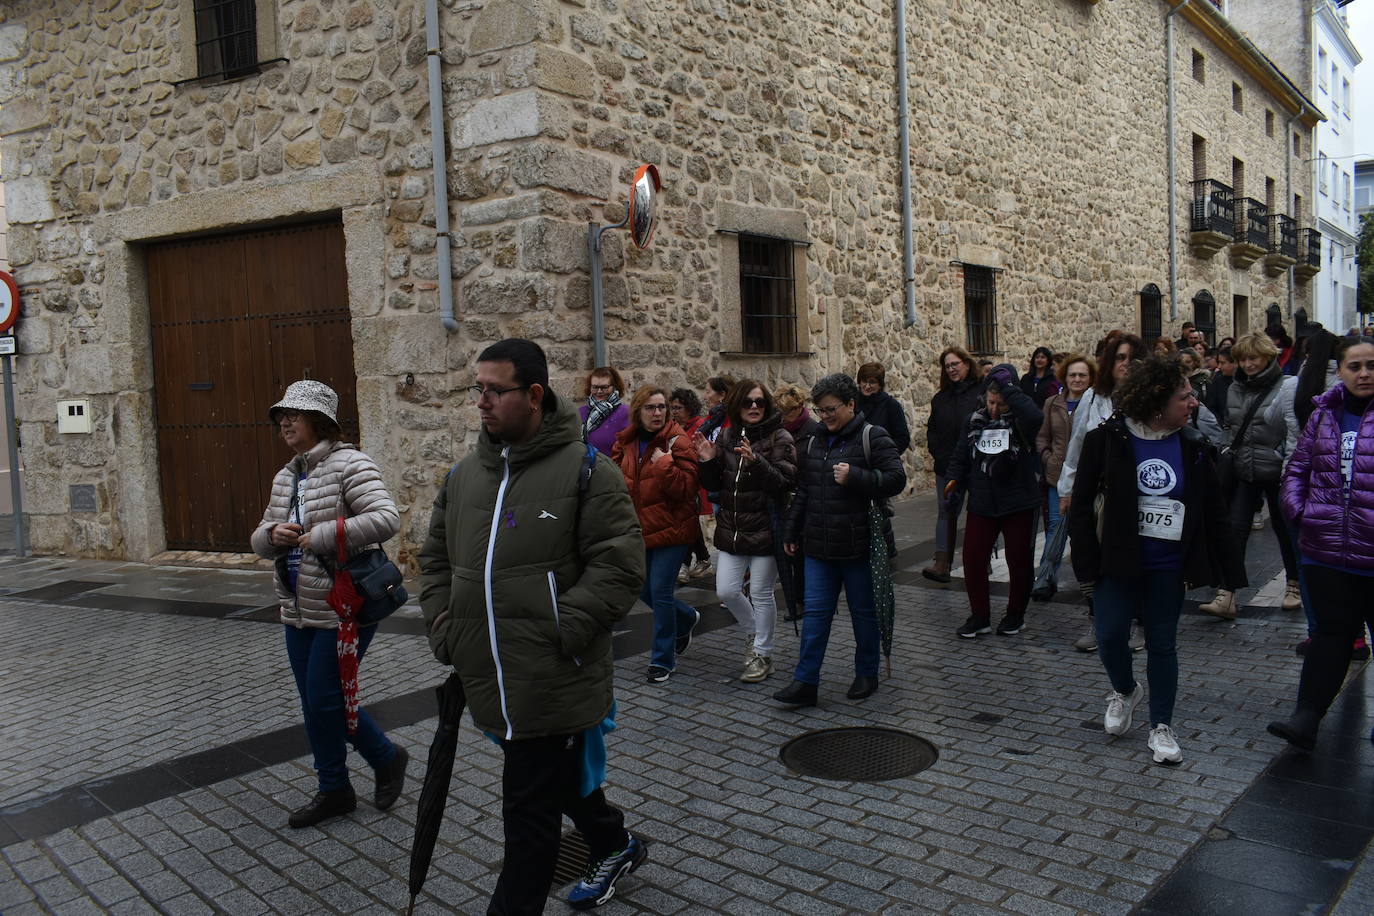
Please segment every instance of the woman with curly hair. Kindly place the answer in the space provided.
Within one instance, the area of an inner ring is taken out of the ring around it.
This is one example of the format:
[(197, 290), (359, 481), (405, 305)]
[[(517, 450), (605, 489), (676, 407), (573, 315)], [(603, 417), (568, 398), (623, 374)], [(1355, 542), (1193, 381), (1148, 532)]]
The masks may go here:
[(1129, 642), (1132, 618), (1141, 617), (1145, 631), (1150, 728), (1147, 744), (1155, 763), (1178, 764), (1183, 757), (1171, 724), (1178, 682), (1176, 636), (1186, 582), (1196, 586), (1244, 576), (1230, 549), (1225, 503), (1217, 483), (1215, 451), (1202, 434), (1188, 425), (1197, 400), (1177, 358), (1152, 357), (1133, 366), (1117, 391), (1118, 412), (1085, 436), (1069, 514), (1075, 572), (1080, 582), (1095, 584), (1095, 620), (1099, 655), (1112, 687), (1104, 717), (1104, 731), (1111, 736), (1126, 734), (1145, 689), (1134, 679)]
[(945, 347), (939, 356), (940, 380), (938, 389), (931, 399), (927, 423), (926, 444), (932, 458), (939, 498), (935, 535), (936, 548), (932, 563), (921, 571), (924, 577), (938, 583), (950, 583), (950, 571), (957, 539), (958, 517), (963, 507), (957, 496), (953, 503), (941, 496), (949, 483), (948, 468), (952, 455), (960, 441), (960, 434), (965, 422), (979, 406), (984, 388), (982, 368), (962, 346)]

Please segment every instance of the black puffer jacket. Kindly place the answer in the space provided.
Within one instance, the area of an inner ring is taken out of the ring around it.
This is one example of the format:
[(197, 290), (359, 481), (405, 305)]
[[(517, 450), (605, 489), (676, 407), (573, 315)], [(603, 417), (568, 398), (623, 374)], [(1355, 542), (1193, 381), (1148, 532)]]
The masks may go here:
[(966, 377), (963, 381), (951, 384), (939, 390), (932, 398), (927, 426), (927, 447), (933, 458), (935, 474), (948, 477), (948, 465), (965, 423), (979, 405), (985, 382)]
[(741, 432), (734, 428), (723, 429), (716, 443), (716, 457), (699, 465), (699, 480), (708, 490), (719, 493), (719, 511), (713, 542), (719, 550), (738, 556), (771, 556), (774, 552), (773, 527), (773, 503), (782, 499), (795, 485), (797, 457), (793, 438), (781, 425), (781, 414), (775, 411), (756, 426), (746, 427), (744, 431), (755, 453), (755, 460), (745, 465), (735, 450), (741, 442)]
[[(969, 512), (988, 517), (1001, 517), (1037, 507), (1042, 500), (1036, 469), (1036, 437), (1043, 420), (1043, 412), (1017, 384), (1010, 384), (1000, 389), (1007, 408), (998, 419), (991, 419), (985, 406), (979, 408), (966, 421), (950, 460), (947, 476), (954, 480), (958, 489), (969, 494)], [(1009, 448), (997, 454), (985, 454), (976, 448), (981, 437), (1004, 429), (1009, 435)], [(1010, 369), (1015, 374), (1014, 368), (1005, 364), (996, 368)]]
[[(852, 560), (866, 558), (869, 552), (869, 506), (872, 500), (895, 496), (905, 488), (906, 476), (900, 456), (890, 436), (882, 428), (872, 427), (869, 439), (871, 462), (865, 459), (862, 434), (866, 419), (860, 412), (835, 435), (823, 428), (798, 456), (799, 469), (796, 494), (786, 518), (787, 543), (802, 543), (805, 556), (826, 560)], [(845, 485), (834, 480), (834, 465), (848, 462), (850, 469)]]
[(886, 391), (881, 389), (870, 397), (861, 396), (856, 403), (857, 412), (862, 413), (871, 424), (888, 432), (900, 455), (910, 448), (910, 433), (905, 413), (901, 404)]

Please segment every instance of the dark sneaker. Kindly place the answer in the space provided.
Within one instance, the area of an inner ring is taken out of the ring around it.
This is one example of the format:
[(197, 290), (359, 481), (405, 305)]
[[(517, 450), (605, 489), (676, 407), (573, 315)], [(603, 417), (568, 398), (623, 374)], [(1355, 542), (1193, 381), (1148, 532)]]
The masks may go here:
[(585, 910), (605, 904), (614, 896), (618, 880), (637, 869), (647, 858), (647, 845), (632, 834), (625, 849), (589, 863), (588, 867), (583, 877), (570, 891), (567, 901), (574, 909)]
[(857, 700), (869, 697), (878, 689), (879, 681), (877, 677), (870, 677), (856, 676), (847, 692), (847, 698)]
[(971, 616), (957, 630), (958, 635), (965, 638), (974, 638), (979, 635), (986, 635), (992, 632), (990, 621)]
[(1312, 642), (1311, 637), (1308, 637), (1295, 646), (1295, 653), (1300, 657), (1305, 657)]
[(1359, 637), (1354, 642), (1352, 650), (1352, 661), (1361, 661), (1369, 659), (1371, 655), (1370, 647), (1363, 637)]
[(1036, 601), (1041, 602), (1046, 602), (1052, 599), (1057, 592), (1057, 584), (1053, 582), (1047, 582), (1034, 588), (1031, 593), (1031, 598)]
[(694, 616), (693, 621), (685, 633), (679, 634), (676, 639), (675, 652), (679, 656), (685, 654), (691, 645), (694, 631), (700, 620), (700, 611), (693, 610)]
[(650, 665), (647, 670), (646, 679), (647, 683), (663, 683), (668, 681), (671, 676), (671, 671), (661, 666), (654, 665)]
[(349, 786), (342, 789), (318, 792), (309, 804), (291, 814), (289, 818), (289, 826), (297, 829), (313, 826), (327, 819), (353, 812), (356, 808), (356, 798), (354, 790)]
[(998, 635), (1013, 635), (1018, 633), (1024, 628), (1024, 616), (1018, 616), (1006, 615), (1000, 622), (996, 631)]

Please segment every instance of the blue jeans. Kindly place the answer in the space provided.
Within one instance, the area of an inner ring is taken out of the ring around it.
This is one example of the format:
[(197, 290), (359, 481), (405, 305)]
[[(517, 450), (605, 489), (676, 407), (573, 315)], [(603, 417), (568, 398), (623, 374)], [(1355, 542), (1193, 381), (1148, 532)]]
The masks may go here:
[(675, 645), (679, 634), (690, 630), (698, 618), (696, 611), (674, 596), (678, 572), (691, 545), (672, 545), (646, 550), (646, 578), (639, 598), (653, 610), (653, 633), (650, 664), (671, 671), (675, 669), (676, 651)]
[(1176, 636), (1184, 593), (1182, 571), (1152, 571), (1137, 577), (1102, 576), (1096, 584), (1093, 605), (1099, 655), (1114, 690), (1128, 696), (1135, 688), (1129, 639), (1132, 619), (1138, 617), (1142, 620), (1146, 642), (1150, 725), (1170, 724), (1177, 693), (1178, 670)]
[(1061, 526), (1067, 523), (1067, 519), (1061, 517), (1059, 506), (1060, 501), (1058, 489), (1053, 485), (1047, 485), (1046, 505), (1048, 510), (1048, 525), (1046, 529), (1046, 536), (1033, 588), (1052, 583), (1056, 584), (1064, 553), (1062, 549), (1052, 555), (1050, 548)]
[(877, 677), (879, 673), (880, 636), (868, 557), (857, 560), (827, 560), (805, 557), (806, 588), (803, 623), (798, 662), (794, 676), (795, 681), (814, 685), (819, 684), (821, 668), (827, 647), (840, 590), (843, 585), (850, 612), (856, 645), (855, 672), (856, 677)]
[[(374, 769), (391, 762), (397, 752), (395, 747), (364, 709), (360, 708), (357, 732), (351, 737), (347, 735), (344, 706), (336, 648), (337, 631), (332, 629), (284, 626), (288, 658), (300, 697), (305, 726), (314, 757), (321, 792), (344, 789), (350, 785), (346, 762), (347, 744), (351, 744)], [(360, 667), (366, 649), (376, 634), (376, 626), (360, 629), (358, 651)]]

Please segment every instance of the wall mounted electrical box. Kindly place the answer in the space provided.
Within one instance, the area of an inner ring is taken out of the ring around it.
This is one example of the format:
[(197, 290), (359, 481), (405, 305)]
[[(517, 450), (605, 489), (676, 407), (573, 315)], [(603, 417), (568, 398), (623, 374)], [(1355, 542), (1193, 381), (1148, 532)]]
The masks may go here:
[(61, 400), (57, 402), (58, 416), (58, 433), (90, 434), (92, 430), (90, 411), (90, 402), (86, 398), (77, 400)]

